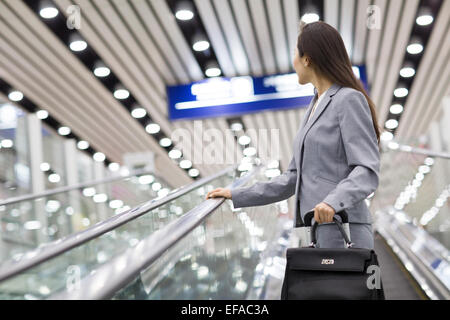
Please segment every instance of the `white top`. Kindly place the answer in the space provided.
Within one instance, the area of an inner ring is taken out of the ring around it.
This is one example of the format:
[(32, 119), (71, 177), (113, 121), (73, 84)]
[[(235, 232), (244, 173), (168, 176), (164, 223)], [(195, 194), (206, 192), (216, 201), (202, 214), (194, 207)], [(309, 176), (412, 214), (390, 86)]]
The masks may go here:
[(309, 116), (308, 121), (310, 120), (316, 108), (323, 98), (328, 90), (324, 92), (323, 92), (318, 98), (315, 103), (311, 112)]

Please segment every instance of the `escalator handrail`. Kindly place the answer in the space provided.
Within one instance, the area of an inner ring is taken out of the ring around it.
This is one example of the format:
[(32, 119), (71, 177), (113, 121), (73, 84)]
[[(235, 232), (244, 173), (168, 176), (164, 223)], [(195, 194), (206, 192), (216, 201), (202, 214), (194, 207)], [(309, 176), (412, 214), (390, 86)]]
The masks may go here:
[(137, 218), (158, 207), (176, 199), (197, 188), (219, 177), (230, 173), (236, 170), (236, 166), (231, 166), (220, 171), (213, 175), (201, 179), (195, 182), (173, 190), (163, 198), (155, 198), (125, 212), (115, 215), (92, 226), (84, 230), (46, 244), (32, 251), (25, 253), (18, 259), (12, 259), (5, 262), (0, 265), (0, 282), (10, 278), (37, 265), (49, 260), (54, 257), (70, 250), (88, 241), (98, 237), (127, 223)]
[[(49, 299), (62, 300), (90, 300), (109, 299), (119, 290), (129, 283), (140, 274), (139, 273), (160, 257), (163, 253), (174, 245), (200, 224), (211, 214), (225, 202), (225, 198), (218, 198), (206, 200), (179, 218), (157, 231), (153, 233), (141, 241), (134, 247), (130, 248), (107, 263), (104, 264), (84, 278), (73, 288), (52, 295)], [(259, 171), (260, 167), (256, 167), (254, 170), (233, 182), (227, 188), (233, 189), (244, 184)]]
[[(410, 265), (407, 270), (419, 284), (429, 298), (434, 299), (446, 300), (450, 299), (450, 292), (449, 287), (445, 280), (430, 263), (430, 259), (444, 266), (448, 266), (448, 251), (441, 243), (431, 236), (424, 230), (418, 227), (411, 222), (398, 217), (397, 214), (404, 215), (404, 213), (393, 208), (382, 210), (376, 212), (376, 218), (375, 228), (391, 247), (393, 251), (402, 262)], [(427, 254), (425, 257), (421, 251), (426, 250)], [(442, 254), (445, 250), (446, 254)]]
[(140, 169), (134, 171), (129, 174), (124, 176), (120, 175), (115, 175), (110, 177), (72, 185), (60, 187), (44, 191), (39, 193), (29, 194), (9, 198), (5, 200), (0, 200), (0, 206), (8, 205), (24, 201), (37, 199), (52, 196), (58, 194), (75, 190), (82, 189), (96, 185), (109, 183), (114, 181), (123, 180), (139, 175), (151, 174), (168, 185), (169, 185), (164, 179), (156, 175), (152, 172), (148, 170), (144, 169)]
[(391, 141), (398, 144), (398, 148), (393, 149), (389, 147), (389, 151), (404, 152), (410, 153), (419, 154), (432, 157), (447, 159), (450, 159), (450, 153), (438, 151), (430, 150), (430, 149), (414, 147), (407, 145), (398, 143), (394, 141)]

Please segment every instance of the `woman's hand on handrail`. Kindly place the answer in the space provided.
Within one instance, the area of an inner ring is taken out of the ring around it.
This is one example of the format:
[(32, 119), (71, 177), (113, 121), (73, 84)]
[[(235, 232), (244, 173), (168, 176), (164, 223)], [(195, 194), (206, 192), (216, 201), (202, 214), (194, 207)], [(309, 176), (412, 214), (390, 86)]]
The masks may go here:
[(231, 191), (230, 189), (222, 188), (217, 188), (213, 190), (208, 192), (206, 196), (206, 199), (221, 197), (223, 197), (227, 199), (231, 199), (232, 195), (231, 196)]

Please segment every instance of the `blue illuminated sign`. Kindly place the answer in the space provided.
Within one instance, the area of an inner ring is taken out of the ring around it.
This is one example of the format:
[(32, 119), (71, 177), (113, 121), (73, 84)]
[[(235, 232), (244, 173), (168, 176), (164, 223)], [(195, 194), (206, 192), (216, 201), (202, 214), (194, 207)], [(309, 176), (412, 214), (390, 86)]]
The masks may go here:
[[(244, 76), (229, 78), (210, 78), (197, 82), (185, 85), (167, 86), (167, 93), (169, 108), (169, 116), (170, 120), (203, 118), (245, 114), (271, 109), (273, 110), (299, 108), (308, 106), (314, 94), (314, 88), (311, 84), (305, 85), (299, 85), (296, 73), (291, 73), (259, 77)], [(365, 66), (357, 66), (353, 68), (356, 76), (362, 81), (367, 91)]]

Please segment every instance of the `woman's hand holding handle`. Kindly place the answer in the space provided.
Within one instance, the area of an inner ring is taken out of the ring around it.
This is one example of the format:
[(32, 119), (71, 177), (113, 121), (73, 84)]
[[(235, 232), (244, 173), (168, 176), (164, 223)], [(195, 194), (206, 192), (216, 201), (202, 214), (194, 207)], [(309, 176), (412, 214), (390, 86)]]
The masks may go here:
[(231, 191), (230, 189), (222, 188), (217, 188), (213, 190), (208, 192), (206, 196), (206, 199), (221, 197), (223, 197), (227, 199), (231, 199)]

